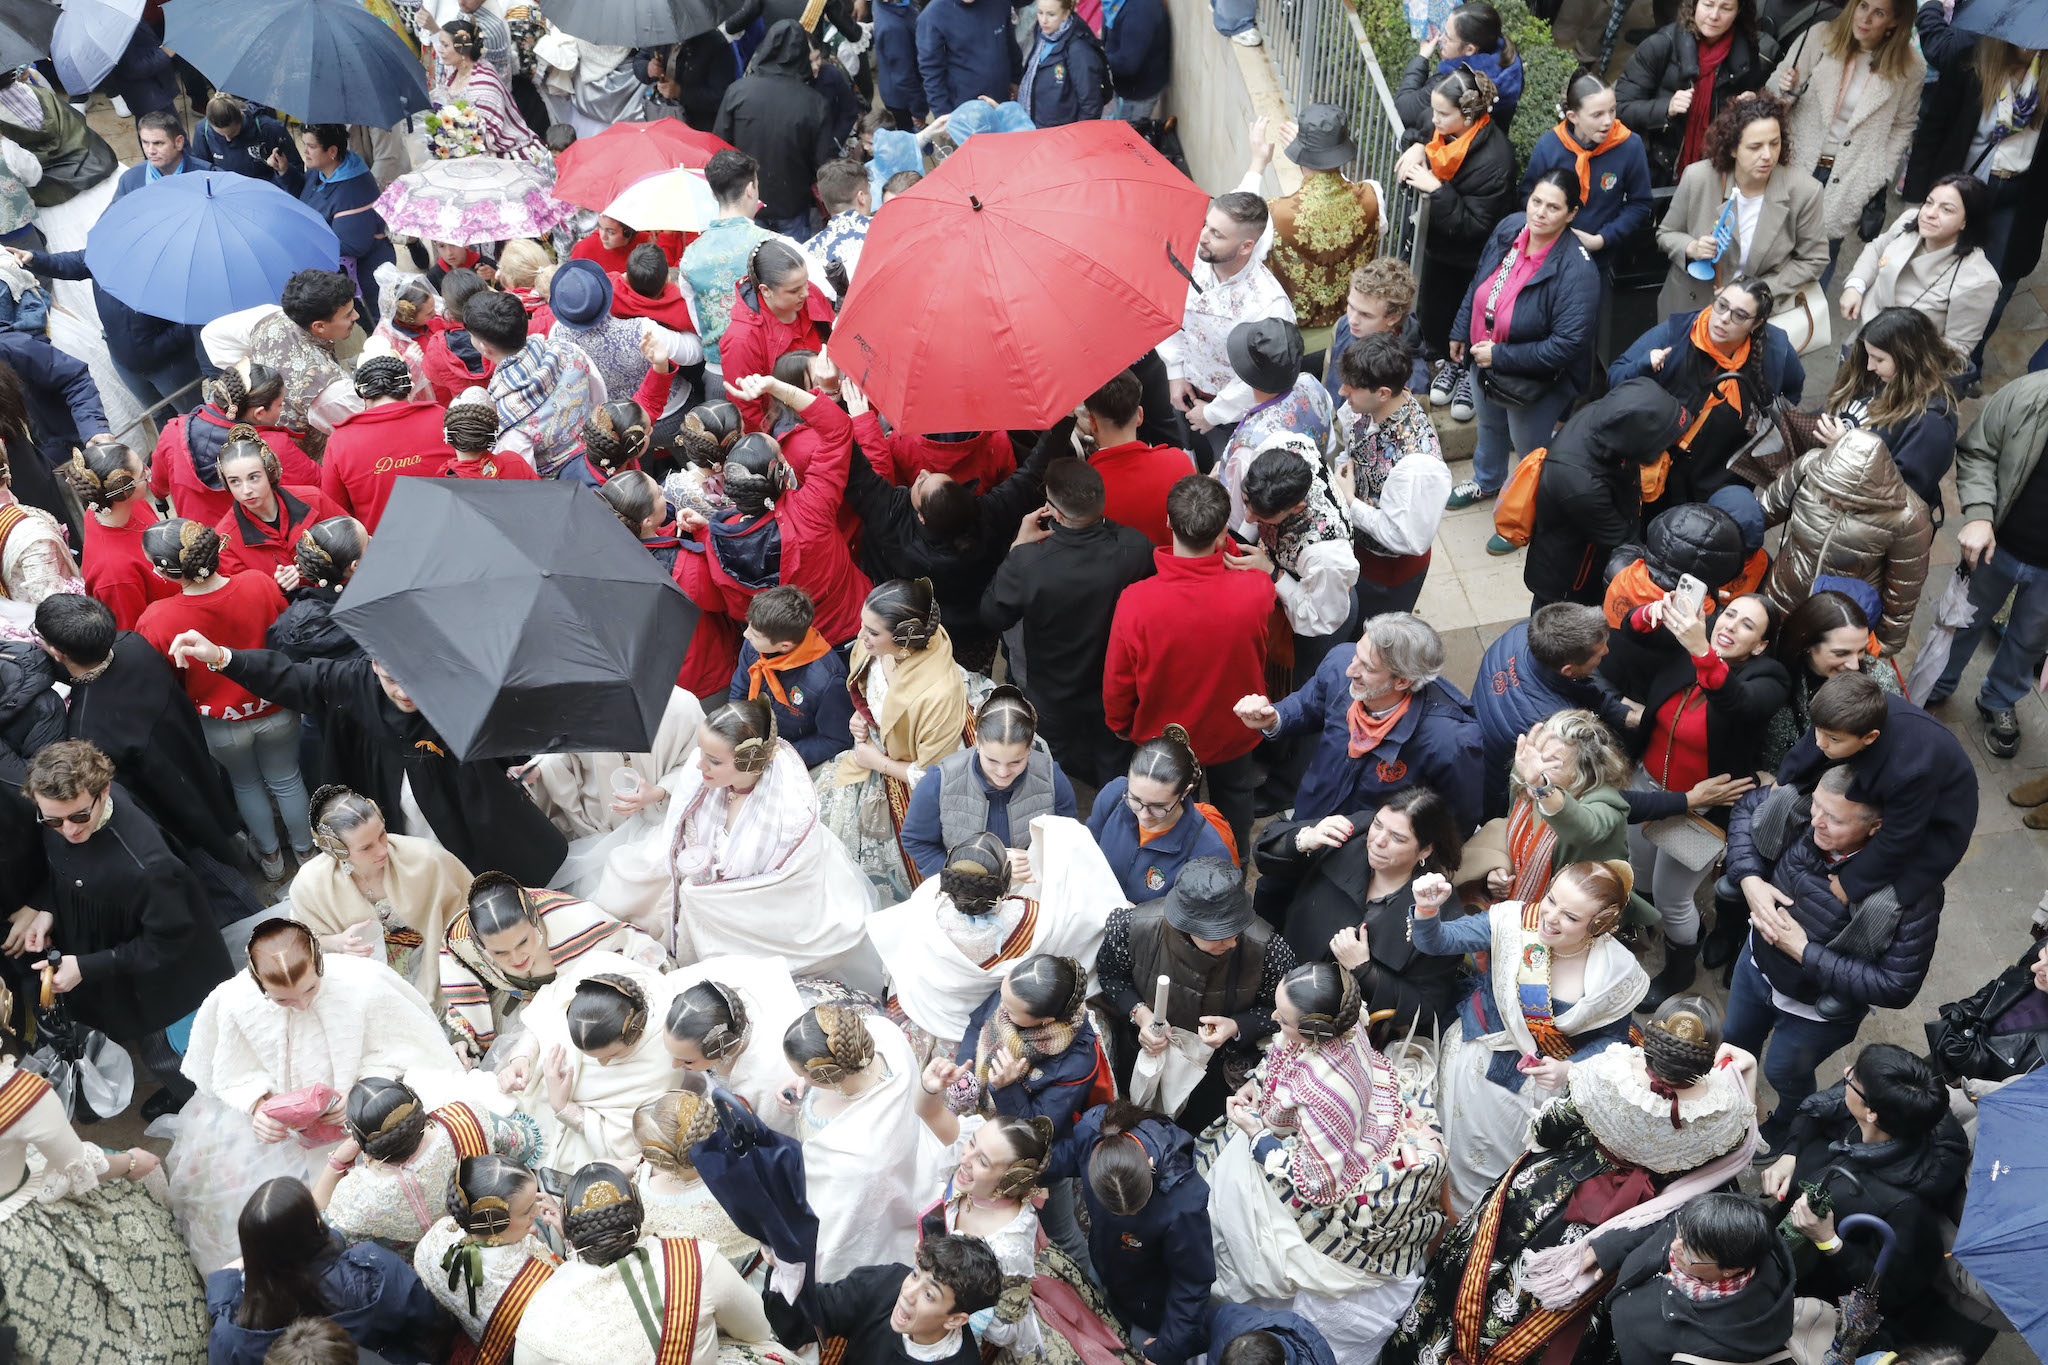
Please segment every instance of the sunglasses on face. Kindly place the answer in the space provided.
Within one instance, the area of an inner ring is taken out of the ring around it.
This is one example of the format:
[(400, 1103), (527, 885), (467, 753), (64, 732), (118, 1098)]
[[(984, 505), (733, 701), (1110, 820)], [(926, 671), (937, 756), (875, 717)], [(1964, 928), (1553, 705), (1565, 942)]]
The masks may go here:
[(85, 825), (92, 819), (97, 803), (96, 797), (94, 802), (82, 811), (77, 811), (51, 816), (42, 816), (38, 819), (44, 827), (54, 830), (62, 829), (66, 824)]

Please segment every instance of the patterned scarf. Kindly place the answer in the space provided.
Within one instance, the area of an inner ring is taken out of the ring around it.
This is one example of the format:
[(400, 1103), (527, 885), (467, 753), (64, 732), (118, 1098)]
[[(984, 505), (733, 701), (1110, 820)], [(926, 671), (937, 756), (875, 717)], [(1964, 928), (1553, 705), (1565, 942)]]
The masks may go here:
[(1674, 1288), (1692, 1301), (1699, 1302), (1731, 1297), (1746, 1288), (1754, 1277), (1754, 1269), (1717, 1281), (1699, 1279), (1680, 1270), (1674, 1257), (1668, 1261), (1667, 1277)]
[(580, 444), (580, 428), (592, 405), (589, 371), (575, 346), (558, 344), (543, 336), (533, 336), (520, 352), (499, 365), (489, 381), (489, 391), (498, 408), (501, 431), (522, 427), (532, 442), (537, 472), (550, 478)]
[(2041, 57), (2037, 54), (2030, 63), (2024, 77), (2018, 83), (2008, 80), (2001, 89), (1994, 106), (1994, 121), (1989, 137), (1990, 146), (1995, 147), (2005, 139), (2031, 125), (2039, 111), (2040, 105), (2038, 83)]
[(1065, 1053), (1073, 1044), (1085, 1011), (1085, 1003), (1077, 1000), (1074, 1012), (1065, 1020), (1053, 1020), (1027, 1028), (1018, 1028), (1000, 1003), (991, 1013), (977, 1038), (975, 1067), (962, 1072), (947, 1092), (947, 1108), (957, 1114), (977, 1112), (987, 1092), (987, 1080), (993, 1061), (998, 1055), (1019, 1056), (1035, 1066)]
[(1287, 572), (1297, 574), (1301, 555), (1309, 546), (1330, 541), (1351, 542), (1349, 522), (1338, 510), (1328, 491), (1322, 472), (1320, 456), (1311, 440), (1292, 433), (1261, 444), (1260, 453), (1280, 445), (1296, 451), (1310, 464), (1314, 475), (1302, 510), (1275, 525), (1260, 525), (1260, 535), (1278, 567)]
[(1349, 446), (1355, 469), (1364, 477), (1360, 491), (1376, 506), (1392, 470), (1405, 456), (1423, 445), (1421, 428), (1428, 426), (1428, 419), (1414, 399), (1410, 397), (1402, 402), (1389, 417), (1379, 422), (1359, 421), (1353, 426)]

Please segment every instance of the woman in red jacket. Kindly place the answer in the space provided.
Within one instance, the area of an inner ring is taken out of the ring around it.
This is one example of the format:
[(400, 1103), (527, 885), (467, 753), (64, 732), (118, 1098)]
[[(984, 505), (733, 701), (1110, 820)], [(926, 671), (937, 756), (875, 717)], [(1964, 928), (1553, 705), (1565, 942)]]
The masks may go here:
[(319, 487), (333, 503), (373, 533), (395, 483), (402, 476), (438, 477), (456, 456), (442, 436), (446, 409), (437, 403), (414, 401), (414, 380), (404, 360), (394, 355), (379, 355), (361, 361), (352, 377), (357, 394), (370, 405), (338, 426), (327, 441)]
[(276, 454), (260, 441), (254, 428), (239, 426), (231, 430), (218, 459), (218, 472), (234, 502), (215, 528), (222, 541), (221, 566), (228, 574), (251, 570), (273, 578), (286, 590), (297, 585), (295, 553), (297, 539), (307, 526), (344, 513), (314, 484), (286, 483)]
[(62, 469), (91, 514), (84, 519), (82, 568), (87, 592), (111, 609), (118, 630), (134, 630), (145, 608), (156, 600), (177, 595), (177, 587), (154, 572), (140, 545), (143, 533), (160, 520), (143, 491), (147, 473), (139, 456), (123, 444), (104, 443), (85, 447)]
[[(805, 589), (816, 604), (815, 628), (833, 645), (850, 640), (859, 629), (861, 604), (871, 585), (854, 563), (837, 523), (853, 441), (850, 417), (835, 404), (768, 375), (750, 375), (725, 386), (736, 404), (774, 398), (825, 439), (825, 444), (800, 483), (775, 439), (759, 432), (742, 437), (726, 452), (722, 487), (734, 506), (707, 519), (696, 512), (684, 512), (681, 523), (705, 552), (678, 555), (676, 578), (698, 607), (743, 624), (753, 595), (764, 589), (786, 583)], [(850, 382), (842, 386), (852, 412), (866, 412), (865, 399)]]
[(320, 467), (299, 448), (290, 432), (275, 424), (284, 402), (283, 376), (269, 367), (243, 359), (203, 386), (204, 403), (191, 413), (167, 421), (151, 458), (150, 491), (156, 498), (169, 498), (176, 514), (214, 526), (229, 512), (233, 499), (221, 481), (217, 462), (231, 431), (238, 426), (249, 426), (275, 454), (286, 482), (318, 485)]
[[(229, 774), (237, 808), (255, 846), (263, 875), (273, 882), (283, 878), (285, 863), (269, 801), (274, 797), (298, 859), (304, 863), (313, 853), (307, 794), (299, 767), (299, 716), (251, 693), (215, 670), (195, 666), (181, 669), (185, 688), (197, 711), (209, 752)], [(152, 604), (141, 615), (136, 631), (168, 659), (171, 641), (182, 631), (193, 630), (231, 649), (263, 649), (266, 631), (287, 605), (278, 584), (265, 572), (221, 573), (222, 540), (215, 531), (186, 518), (173, 518), (153, 525), (142, 537), (142, 548), (156, 571), (182, 592)]]
[[(722, 374), (729, 381), (747, 376), (770, 374), (777, 358), (793, 350), (821, 351), (834, 314), (827, 298), (808, 280), (808, 267), (802, 254), (781, 240), (767, 239), (754, 246), (746, 273), (737, 281), (729, 322), (717, 345)], [(737, 403), (751, 431), (768, 430), (769, 412), (765, 404), (741, 400)]]

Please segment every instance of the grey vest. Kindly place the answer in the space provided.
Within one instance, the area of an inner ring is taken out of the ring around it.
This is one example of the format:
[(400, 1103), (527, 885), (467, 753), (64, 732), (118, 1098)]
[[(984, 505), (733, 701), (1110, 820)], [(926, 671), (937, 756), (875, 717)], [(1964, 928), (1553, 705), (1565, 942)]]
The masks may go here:
[[(1161, 898), (1132, 909), (1128, 932), (1134, 984), (1149, 1005), (1156, 980), (1163, 975), (1170, 979), (1168, 1021), (1172, 1026), (1193, 1032), (1202, 1016), (1232, 1016), (1259, 1004), (1267, 946), (1274, 934), (1269, 923), (1254, 917), (1230, 952), (1215, 957), (1196, 947), (1188, 935), (1173, 929), (1165, 920), (1165, 899)], [(1249, 1046), (1254, 1040), (1239, 1038), (1234, 1043)]]
[[(937, 766), (942, 775), (941, 814), (943, 844), (948, 850), (989, 828), (988, 821), (990, 803), (980, 773), (973, 768), (977, 752), (970, 748), (946, 757)], [(1007, 844), (1019, 848), (1029, 848), (1031, 819), (1054, 811), (1053, 763), (1050, 755), (1035, 748), (1029, 752), (1027, 769), (1010, 788)]]

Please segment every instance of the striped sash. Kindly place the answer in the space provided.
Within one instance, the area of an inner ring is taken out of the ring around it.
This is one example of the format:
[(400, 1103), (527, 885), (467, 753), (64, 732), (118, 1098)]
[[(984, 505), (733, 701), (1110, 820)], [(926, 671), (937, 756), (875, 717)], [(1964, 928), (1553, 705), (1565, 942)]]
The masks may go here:
[[(6, 541), (17, 527), (28, 519), (29, 514), (21, 505), (11, 503), (0, 509), (0, 555), (4, 555)], [(4, 580), (0, 580), (0, 599), (9, 597), (4, 584)]]
[(485, 1155), (491, 1151), (489, 1138), (473, 1110), (464, 1103), (449, 1104), (431, 1112), (428, 1118), (444, 1130), (460, 1159)]
[(530, 1256), (507, 1288), (489, 1317), (476, 1349), (475, 1365), (504, 1365), (511, 1360), (516, 1332), (525, 1310), (536, 1292), (556, 1270), (555, 1264)]
[(1034, 939), (1036, 924), (1039, 917), (1039, 902), (1035, 899), (1025, 901), (1025, 910), (1019, 922), (995, 954), (978, 964), (979, 970), (990, 970), (1005, 962), (1015, 960), (1025, 955)]
[(694, 1355), (702, 1289), (702, 1272), (700, 1254), (696, 1242), (688, 1237), (663, 1238), (661, 1242), (666, 1290), (662, 1312), (661, 1337), (655, 1356), (655, 1365), (690, 1365)]
[(1505, 1205), (1514, 1176), (1533, 1153), (1524, 1152), (1494, 1186), (1487, 1199), (1464, 1266), (1453, 1308), (1453, 1355), (1464, 1365), (1512, 1365), (1536, 1355), (1552, 1336), (1567, 1326), (1583, 1307), (1604, 1295), (1614, 1282), (1614, 1276), (1603, 1274), (1598, 1283), (1570, 1309), (1554, 1310), (1536, 1305), (1488, 1350), (1481, 1351), (1482, 1334), (1488, 1313), (1487, 1282), (1498, 1240)]
[(4, 1133), (23, 1117), (43, 1095), (52, 1089), (43, 1077), (27, 1070), (16, 1070), (0, 1088), (0, 1133)]

